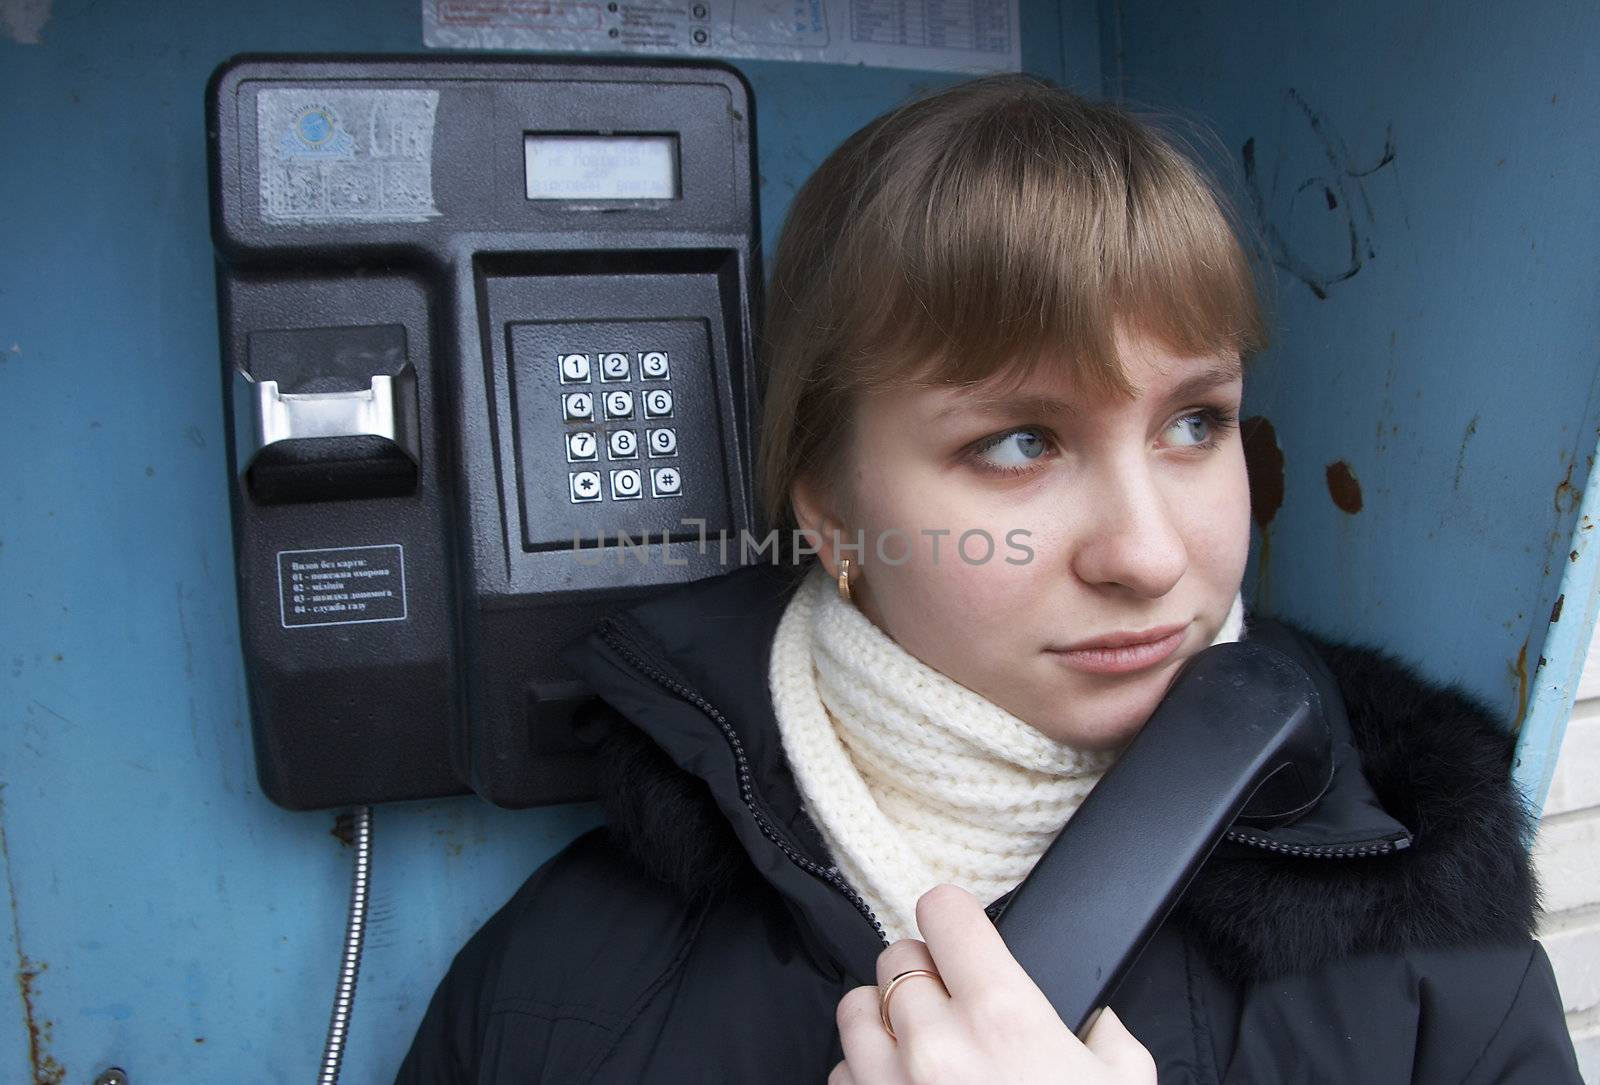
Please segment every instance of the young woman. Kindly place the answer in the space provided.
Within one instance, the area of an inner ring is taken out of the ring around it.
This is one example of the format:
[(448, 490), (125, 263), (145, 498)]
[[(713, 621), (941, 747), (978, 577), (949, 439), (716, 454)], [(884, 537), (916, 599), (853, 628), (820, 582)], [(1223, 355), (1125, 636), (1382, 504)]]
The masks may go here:
[[(1265, 341), (1249, 266), (1212, 189), (1173, 146), (1126, 114), (1023, 77), (995, 77), (943, 90), (870, 123), (831, 155), (797, 195), (779, 246), (768, 303), (761, 479), (769, 523), (812, 542), (777, 564), (752, 564), (612, 614), (562, 656), (600, 695), (581, 728), (601, 749), (610, 822), (553, 857), (463, 949), (435, 996), (399, 1077), (426, 1082), (1154, 1082), (1577, 1082), (1577, 1070), (1549, 963), (1531, 935), (1536, 901), (1508, 770), (1512, 741), (1483, 705), (1372, 649), (1337, 645), (1242, 609), (1250, 501), (1237, 423), (1245, 362)], [(1010, 955), (990, 920), (1196, 652), (1215, 642), (1262, 640), (1298, 658), (1319, 685), (1336, 738), (1335, 780), (1318, 807), (1287, 826), (1232, 830), (1081, 1044)]]

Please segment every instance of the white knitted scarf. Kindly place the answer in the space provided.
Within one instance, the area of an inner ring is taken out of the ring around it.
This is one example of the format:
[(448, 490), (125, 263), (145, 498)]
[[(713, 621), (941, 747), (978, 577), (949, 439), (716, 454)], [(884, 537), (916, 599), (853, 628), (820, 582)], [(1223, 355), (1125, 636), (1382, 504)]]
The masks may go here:
[[(943, 881), (961, 885), (987, 905), (1021, 881), (1111, 763), (1116, 754), (1081, 752), (1050, 739), (1011, 713), (927, 665), (897, 644), (854, 605), (843, 600), (820, 563), (806, 575), (781, 617), (770, 658), (769, 683), (784, 748), (804, 803), (848, 882), (874, 910), (890, 940), (918, 936), (914, 907), (920, 894)], [(1239, 640), (1243, 631), (1243, 599), (1237, 595), (1215, 643)]]

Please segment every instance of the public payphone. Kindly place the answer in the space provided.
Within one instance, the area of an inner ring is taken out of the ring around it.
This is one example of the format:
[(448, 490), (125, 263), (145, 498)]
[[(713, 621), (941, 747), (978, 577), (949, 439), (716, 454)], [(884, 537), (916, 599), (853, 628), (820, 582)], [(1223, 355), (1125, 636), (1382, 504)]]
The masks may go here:
[(575, 800), (591, 794), (592, 770), (568, 723), (587, 693), (553, 656), (605, 607), (722, 570), (707, 537), (758, 529), (750, 479), (756, 382), (751, 343), (759, 289), (751, 96), (740, 75), (724, 65), (464, 58), (252, 56), (223, 65), (207, 89), (212, 201), (239, 598), (259, 779), (274, 802), (301, 809), (475, 792), (508, 807)]

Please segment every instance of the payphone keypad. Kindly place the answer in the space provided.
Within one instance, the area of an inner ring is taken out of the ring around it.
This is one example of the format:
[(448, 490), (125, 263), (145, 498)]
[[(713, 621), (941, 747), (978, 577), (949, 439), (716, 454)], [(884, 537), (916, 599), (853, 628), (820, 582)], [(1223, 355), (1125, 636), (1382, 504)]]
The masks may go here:
[(644, 532), (683, 537), (685, 520), (703, 519), (713, 528), (726, 514), (727, 494), (722, 472), (716, 390), (709, 380), (706, 328), (700, 320), (581, 323), (518, 323), (510, 326), (513, 381), (516, 391), (519, 465), (523, 479), (525, 541), (530, 548), (547, 548), (625, 531), (636, 540)]

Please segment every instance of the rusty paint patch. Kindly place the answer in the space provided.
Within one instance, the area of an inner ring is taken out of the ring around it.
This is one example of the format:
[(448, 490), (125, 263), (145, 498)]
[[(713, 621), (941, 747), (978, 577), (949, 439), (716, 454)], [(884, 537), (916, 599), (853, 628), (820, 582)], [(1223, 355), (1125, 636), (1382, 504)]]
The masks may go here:
[(47, 1050), (52, 1037), (52, 1022), (40, 1020), (34, 1007), (35, 981), (49, 966), (44, 962), (34, 962), (24, 953), (20, 924), (18, 899), (12, 873), (8, 842), (5, 831), (3, 785), (0, 785), (0, 859), (3, 863), (15, 943), (18, 957), (17, 980), (23, 1006), (25, 1027), (28, 1035), (29, 1053), (34, 1085), (61, 1085), (66, 1075), (65, 1069)]
[(1363, 506), (1362, 491), (1359, 483), (1346, 461), (1339, 460), (1327, 465), (1326, 471), (1327, 488), (1335, 505), (1343, 511), (1350, 514), (1359, 513)]
[(1577, 562), (1579, 558), (1579, 552), (1575, 549), (1569, 552), (1569, 562)]
[(1261, 531), (1261, 544), (1258, 551), (1257, 575), (1251, 606), (1255, 610), (1269, 610), (1272, 566), (1271, 525), (1284, 500), (1285, 486), (1285, 461), (1270, 420), (1263, 416), (1251, 416), (1240, 423), (1250, 496), (1252, 516)]
[(1528, 695), (1528, 676), (1526, 660), (1529, 639), (1525, 637), (1515, 662), (1510, 669), (1517, 688), (1517, 712), (1511, 730), (1512, 735), (1519, 734), (1526, 714)]
[(1568, 463), (1564, 478), (1556, 487), (1553, 499), (1554, 510), (1559, 514), (1576, 507), (1581, 492), (1571, 485), (1571, 478), (1574, 464)]
[(1559, 621), (1564, 605), (1564, 593), (1558, 596), (1558, 598), (1553, 606), (1549, 622), (1554, 625)]
[(1283, 503), (1285, 490), (1284, 456), (1275, 436), (1275, 429), (1265, 416), (1253, 416), (1244, 420), (1241, 427), (1251, 501), (1252, 516), (1263, 531), (1269, 527)]

